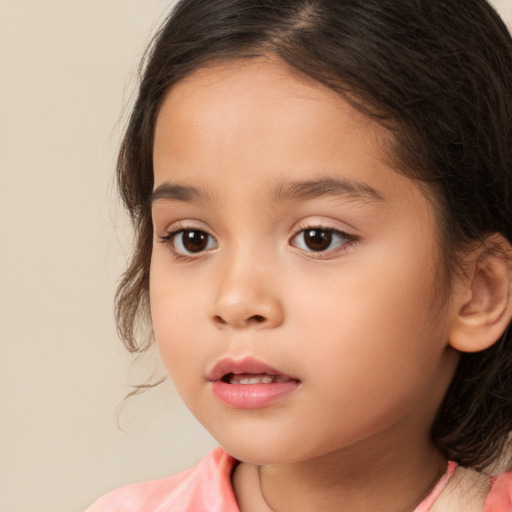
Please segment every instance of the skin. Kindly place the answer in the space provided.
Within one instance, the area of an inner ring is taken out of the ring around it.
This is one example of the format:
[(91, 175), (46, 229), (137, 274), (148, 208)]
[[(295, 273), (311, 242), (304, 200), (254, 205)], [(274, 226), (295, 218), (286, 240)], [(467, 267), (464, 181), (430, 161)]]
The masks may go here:
[[(154, 160), (155, 192), (171, 185), (195, 188), (199, 193), (155, 194), (152, 210), (155, 236), (150, 273), (150, 297), (154, 331), (160, 354), (177, 389), (188, 407), (228, 452), (241, 461), (232, 479), (241, 510), (307, 510), (410, 511), (426, 496), (444, 470), (446, 462), (429, 440), (430, 426), (455, 369), (458, 355), (449, 345), (449, 333), (457, 313), (457, 288), (441, 302), (436, 220), (430, 203), (416, 182), (393, 170), (386, 152), (388, 134), (374, 122), (353, 109), (338, 94), (300, 74), (275, 58), (224, 62), (195, 72), (171, 89), (160, 110), (155, 131)], [(252, 356), (301, 381), (293, 393), (261, 410), (234, 409), (218, 401), (206, 376), (221, 358)], [(351, 190), (331, 190), (318, 197), (283, 197), (290, 183), (315, 181), (351, 183)], [(305, 243), (304, 230), (317, 227), (348, 233), (323, 251), (311, 251)], [(183, 229), (207, 234), (205, 250), (190, 254), (183, 250), (181, 234), (168, 235)], [(257, 469), (260, 464), (261, 490)]]

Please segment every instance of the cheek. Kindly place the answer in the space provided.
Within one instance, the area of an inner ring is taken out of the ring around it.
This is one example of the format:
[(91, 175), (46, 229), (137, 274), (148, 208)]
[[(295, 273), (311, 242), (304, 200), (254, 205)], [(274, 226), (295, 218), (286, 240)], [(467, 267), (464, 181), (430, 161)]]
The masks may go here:
[(415, 385), (423, 387), (434, 372), (446, 344), (447, 335), (442, 316), (435, 315), (433, 268), (432, 261), (418, 261), (418, 257), (412, 258), (404, 251), (390, 251), (371, 255), (372, 265), (362, 260), (350, 267), (350, 271), (341, 270), (329, 279), (321, 277), (309, 280), (309, 293), (301, 296), (300, 289), (306, 289), (306, 282), (291, 292), (291, 296), (301, 297), (293, 314), (299, 327), (295, 335), (301, 342), (304, 357), (312, 371), (325, 373), (325, 382), (337, 382), (339, 386), (351, 387), (361, 396), (380, 396), (383, 389), (396, 396), (408, 389), (412, 391)]
[[(200, 345), (200, 334), (194, 329), (197, 324), (197, 312), (189, 307), (190, 303), (180, 294), (154, 289), (151, 294), (151, 304), (154, 334), (156, 343), (160, 356), (174, 387), (186, 404), (190, 407), (201, 393), (204, 382), (202, 378), (205, 374), (205, 369), (209, 360), (213, 357), (209, 352), (207, 343)], [(175, 295), (180, 295), (179, 301)]]
[(195, 293), (193, 287), (189, 286), (167, 270), (164, 258), (154, 256), (151, 263), (150, 274), (150, 297), (151, 315), (156, 343), (162, 359), (171, 377), (178, 381), (181, 373), (185, 373), (185, 369), (193, 369), (197, 364), (198, 352), (195, 348), (194, 344), (197, 337), (193, 331), (197, 323), (197, 313), (201, 306), (199, 302), (200, 294)]

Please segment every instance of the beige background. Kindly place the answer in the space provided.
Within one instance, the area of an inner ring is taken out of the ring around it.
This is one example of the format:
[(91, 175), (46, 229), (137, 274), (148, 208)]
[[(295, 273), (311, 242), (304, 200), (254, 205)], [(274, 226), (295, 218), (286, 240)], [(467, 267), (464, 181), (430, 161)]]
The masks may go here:
[[(159, 0), (0, 0), (0, 291), (0, 510), (12, 512), (80, 512), (103, 492), (128, 482), (165, 476), (193, 464), (215, 444), (185, 410), (169, 385), (128, 401), (119, 416), (123, 430), (118, 430), (116, 408), (132, 384), (144, 380), (147, 372), (160, 371), (151, 356), (133, 368), (116, 335), (112, 317), (112, 297), (130, 240), (126, 220), (119, 208), (112, 178), (116, 150), (125, 117), (122, 113), (130, 103), (138, 61), (149, 38), (172, 2)], [(512, 0), (496, 0), (497, 7), (512, 21)]]

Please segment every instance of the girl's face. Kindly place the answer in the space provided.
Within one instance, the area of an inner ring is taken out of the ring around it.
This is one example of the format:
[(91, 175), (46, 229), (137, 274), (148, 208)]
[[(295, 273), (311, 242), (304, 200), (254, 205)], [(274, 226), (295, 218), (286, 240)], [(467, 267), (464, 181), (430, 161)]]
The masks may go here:
[(441, 274), (433, 209), (416, 182), (391, 169), (385, 150), (387, 135), (382, 128), (350, 107), (338, 94), (271, 58), (229, 62), (197, 71), (170, 90), (157, 119), (154, 150), (155, 183), (152, 210), (155, 233), (150, 276), (150, 297), (155, 336), (161, 356), (182, 398), (195, 415), (230, 453), (239, 459), (266, 464), (307, 460), (336, 451), (371, 446), (389, 450), (396, 444), (428, 442), (428, 431), (454, 371), (457, 357), (447, 344), (454, 307), (449, 299), (441, 309), (438, 282)]

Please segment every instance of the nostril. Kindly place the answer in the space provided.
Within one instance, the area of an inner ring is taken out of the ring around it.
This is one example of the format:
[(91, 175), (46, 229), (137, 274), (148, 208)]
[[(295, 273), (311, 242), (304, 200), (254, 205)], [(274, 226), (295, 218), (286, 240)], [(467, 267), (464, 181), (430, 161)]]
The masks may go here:
[(246, 328), (252, 326), (256, 326), (265, 325), (268, 320), (266, 316), (258, 314), (249, 316), (241, 315), (235, 315), (231, 317), (228, 314), (227, 316), (221, 315), (214, 315), (211, 317), (212, 321), (217, 327), (221, 328), (225, 327), (229, 325), (238, 328)]
[(214, 316), (214, 320), (216, 323), (224, 325), (228, 323), (221, 317), (222, 316), (216, 315)]

